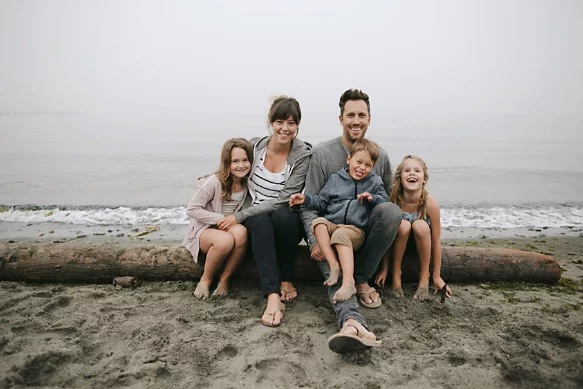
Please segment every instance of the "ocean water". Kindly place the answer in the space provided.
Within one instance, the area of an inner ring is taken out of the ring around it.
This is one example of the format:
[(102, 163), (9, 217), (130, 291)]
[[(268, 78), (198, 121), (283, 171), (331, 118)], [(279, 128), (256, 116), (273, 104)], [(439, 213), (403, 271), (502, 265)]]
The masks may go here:
[[(33, 222), (52, 221), (81, 224), (187, 224), (184, 207), (192, 195), (197, 177), (217, 169), (220, 149), (225, 139), (235, 136), (250, 137), (268, 134), (264, 120), (260, 114), (199, 120), (188, 114), (168, 117), (152, 114), (144, 115), (0, 113), (0, 205), (0, 222)], [(387, 150), (395, 168), (405, 154), (417, 154), (427, 162), (430, 177), (428, 189), (442, 206), (443, 226), (493, 228), (583, 226), (583, 154), (580, 150), (582, 143), (583, 116), (503, 115), (461, 115), (451, 116), (378, 113), (373, 119), (367, 137), (376, 141)], [(341, 134), (336, 113), (305, 112), (300, 128), (300, 138), (314, 144)]]

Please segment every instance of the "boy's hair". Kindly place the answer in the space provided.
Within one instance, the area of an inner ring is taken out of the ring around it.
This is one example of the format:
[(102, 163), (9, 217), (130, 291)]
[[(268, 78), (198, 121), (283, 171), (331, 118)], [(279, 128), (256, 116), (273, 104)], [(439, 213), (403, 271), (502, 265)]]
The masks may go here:
[(424, 161), (420, 157), (413, 155), (406, 155), (397, 168), (393, 176), (392, 191), (390, 197), (390, 201), (400, 207), (401, 206), (404, 192), (403, 190), (401, 177), (404, 163), (408, 159), (413, 159), (419, 161), (423, 169), (424, 177), (422, 188), (422, 192), (418, 210), (418, 215), (419, 219), (425, 219), (427, 216), (427, 203), (428, 193), (425, 189), (425, 186), (429, 178), (427, 167)]
[[(232, 149), (236, 148), (240, 148), (244, 150), (251, 165), (253, 164), (253, 147), (245, 138), (231, 138), (225, 142), (222, 148), (220, 165), (219, 169), (215, 174), (221, 183), (222, 195), (223, 200), (231, 200), (233, 180), (230, 171)], [(240, 181), (245, 184), (249, 176), (246, 176)]]
[(299, 103), (295, 98), (286, 96), (280, 96), (276, 97), (271, 106), (268, 115), (268, 125), (278, 120), (287, 120), (291, 116), (294, 121), (298, 124), (301, 122), (301, 111)]
[(355, 89), (346, 90), (341, 96), (339, 102), (340, 112), (340, 116), (343, 115), (346, 102), (350, 100), (362, 100), (366, 103), (369, 116), (370, 114), (370, 105), (369, 96), (361, 90)]
[(374, 165), (377, 161), (379, 159), (380, 153), (378, 145), (374, 142), (363, 138), (354, 142), (351, 148), (349, 154), (352, 158), (356, 153), (360, 151), (364, 151), (368, 153)]

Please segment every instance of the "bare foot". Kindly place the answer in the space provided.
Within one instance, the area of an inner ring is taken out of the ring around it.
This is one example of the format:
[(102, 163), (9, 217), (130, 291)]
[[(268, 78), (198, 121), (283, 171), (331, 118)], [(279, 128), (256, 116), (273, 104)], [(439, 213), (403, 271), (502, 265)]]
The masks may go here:
[(281, 296), (280, 299), (282, 301), (290, 301), (296, 298), (297, 296), (297, 292), (295, 288), (291, 282), (281, 282), (280, 285)]
[(199, 282), (193, 294), (195, 298), (200, 299), (205, 299), (209, 297), (210, 293), (209, 289), (210, 287), (210, 283), (203, 281), (199, 281)]
[(404, 293), (401, 285), (392, 285), (391, 289), (390, 290), (391, 295), (392, 295), (395, 297), (404, 297)]
[(285, 309), (285, 305), (279, 300), (279, 295), (275, 294), (268, 295), (268, 300), (266, 308), (261, 319), (261, 323), (266, 326), (271, 327), (275, 327), (280, 325), (283, 318), (284, 313)]
[(329, 278), (324, 281), (323, 285), (330, 286), (337, 284), (340, 274), (340, 268), (339, 266), (337, 267), (331, 267), (330, 273), (328, 277)]
[(428, 299), (429, 295), (429, 287), (428, 282), (424, 282), (422, 283), (420, 282), (416, 291), (413, 297), (414, 300), (420, 300), (420, 301)]
[(332, 299), (332, 302), (335, 303), (341, 301), (345, 301), (349, 299), (354, 295), (355, 295), (357, 291), (354, 283), (343, 283), (341, 287), (337, 290)]
[(219, 281), (217, 287), (214, 291), (212, 295), (214, 297), (219, 297), (224, 298), (222, 297), (227, 297), (228, 293), (229, 283), (229, 281)]

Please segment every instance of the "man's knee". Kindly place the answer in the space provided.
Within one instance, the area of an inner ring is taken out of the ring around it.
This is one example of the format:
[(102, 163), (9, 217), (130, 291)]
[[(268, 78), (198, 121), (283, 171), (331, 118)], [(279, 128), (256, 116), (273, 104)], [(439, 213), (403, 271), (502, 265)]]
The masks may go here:
[(373, 208), (372, 215), (373, 223), (381, 223), (384, 225), (396, 228), (401, 224), (402, 213), (399, 207), (393, 203), (386, 202), (378, 205)]

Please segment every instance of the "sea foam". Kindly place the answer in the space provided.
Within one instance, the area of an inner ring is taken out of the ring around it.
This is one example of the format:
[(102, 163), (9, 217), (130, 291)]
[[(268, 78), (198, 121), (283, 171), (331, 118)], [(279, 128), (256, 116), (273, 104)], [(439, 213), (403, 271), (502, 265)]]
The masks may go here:
[[(441, 207), (441, 221), (442, 227), (482, 228), (498, 228), (563, 227), (567, 226), (578, 227), (583, 227), (583, 204), (534, 204), (532, 205), (481, 205), (476, 206), (456, 205), (446, 205)], [(10, 207), (1, 207), (4, 211), (0, 213), (0, 222), (38, 223), (43, 222), (57, 222), (70, 224), (93, 225), (142, 225), (146, 224), (175, 225), (187, 224), (189, 220), (184, 206), (172, 207), (128, 207), (122, 206), (109, 208), (96, 206), (74, 207), (14, 206)]]

